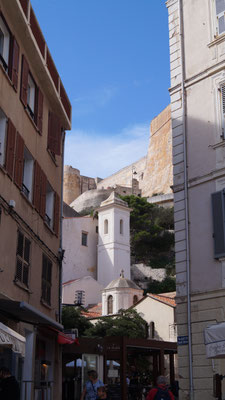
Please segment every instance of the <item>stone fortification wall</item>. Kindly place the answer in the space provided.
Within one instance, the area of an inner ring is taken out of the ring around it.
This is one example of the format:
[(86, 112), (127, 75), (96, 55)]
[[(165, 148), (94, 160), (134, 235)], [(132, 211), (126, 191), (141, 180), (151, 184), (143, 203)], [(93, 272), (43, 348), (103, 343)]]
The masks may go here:
[(171, 186), (173, 183), (172, 152), (172, 142), (171, 117), (170, 104), (156, 117), (151, 121), (151, 130), (149, 147), (147, 156), (146, 167), (143, 179), (142, 187), (142, 197), (150, 197), (156, 194), (165, 194), (172, 193)]
[(104, 188), (106, 189), (109, 187), (114, 187), (117, 185), (130, 188), (132, 187), (132, 178), (133, 180), (133, 189), (134, 191), (136, 187), (135, 184), (135, 180), (140, 182), (139, 183), (139, 188), (142, 189), (142, 184), (145, 170), (146, 166), (146, 156), (140, 159), (134, 163), (122, 169), (110, 176), (102, 180), (97, 184), (97, 188), (100, 189)]
[(97, 182), (101, 179), (99, 178), (92, 178), (80, 175), (80, 171), (77, 169), (67, 165), (65, 166), (64, 167), (64, 176), (63, 195), (63, 199), (65, 203), (69, 205), (75, 199), (83, 193), (89, 190), (96, 189), (97, 185)]
[(171, 117), (170, 106), (168, 106), (156, 117), (151, 121), (151, 128), (150, 141), (147, 156), (143, 157), (132, 164), (122, 169), (110, 176), (104, 179), (86, 177), (81, 175), (79, 170), (66, 165), (64, 168), (64, 202), (70, 204), (83, 193), (95, 189), (105, 189), (114, 188), (118, 194), (130, 194), (141, 195), (144, 197), (151, 197), (157, 194), (172, 194), (171, 186), (173, 182), (172, 155), (172, 144)]

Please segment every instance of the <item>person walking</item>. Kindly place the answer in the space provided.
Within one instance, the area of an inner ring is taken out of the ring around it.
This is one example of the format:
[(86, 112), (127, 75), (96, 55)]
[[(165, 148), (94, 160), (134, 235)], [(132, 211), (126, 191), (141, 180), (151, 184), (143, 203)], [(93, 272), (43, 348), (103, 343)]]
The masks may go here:
[(85, 384), (83, 392), (82, 392), (80, 400), (96, 400), (97, 398), (97, 391), (98, 387), (100, 387), (104, 386), (104, 384), (99, 378), (98, 380), (98, 375), (96, 371), (95, 370), (91, 370), (89, 371), (88, 372), (88, 380)]
[(19, 385), (14, 376), (12, 376), (10, 371), (9, 369), (5, 367), (1, 367), (0, 370), (0, 400), (20, 400), (20, 390)]
[(148, 394), (146, 398), (146, 400), (174, 400), (174, 397), (172, 393), (168, 388), (166, 382), (166, 378), (163, 376), (158, 376), (157, 381), (157, 385), (156, 387), (151, 389)]

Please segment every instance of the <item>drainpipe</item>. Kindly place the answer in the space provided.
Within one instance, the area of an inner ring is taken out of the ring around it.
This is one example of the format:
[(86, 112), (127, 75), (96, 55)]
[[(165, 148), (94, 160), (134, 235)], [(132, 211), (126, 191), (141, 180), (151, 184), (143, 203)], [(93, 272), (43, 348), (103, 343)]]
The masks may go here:
[(188, 169), (187, 160), (187, 143), (186, 120), (186, 102), (185, 79), (185, 68), (184, 45), (184, 40), (183, 17), (183, 7), (182, 0), (179, 0), (179, 19), (180, 33), (181, 55), (181, 74), (182, 84), (181, 88), (182, 92), (183, 118), (183, 130), (184, 152), (184, 183), (185, 205), (185, 219), (186, 241), (186, 251), (187, 281), (187, 308), (188, 330), (188, 343), (189, 365), (189, 381), (190, 399), (193, 400), (194, 398), (193, 375), (192, 352), (192, 347), (191, 324), (191, 297), (190, 290), (191, 292), (190, 277), (190, 251), (189, 228), (189, 224), (188, 201), (188, 184), (187, 167)]
[(60, 215), (60, 227), (59, 232), (60, 230), (59, 245), (59, 321), (61, 324), (62, 316), (62, 266), (64, 251), (62, 248), (62, 230), (63, 210), (63, 190), (64, 170), (64, 156), (65, 136), (65, 131), (63, 131), (62, 136), (62, 152), (61, 181), (61, 196)]

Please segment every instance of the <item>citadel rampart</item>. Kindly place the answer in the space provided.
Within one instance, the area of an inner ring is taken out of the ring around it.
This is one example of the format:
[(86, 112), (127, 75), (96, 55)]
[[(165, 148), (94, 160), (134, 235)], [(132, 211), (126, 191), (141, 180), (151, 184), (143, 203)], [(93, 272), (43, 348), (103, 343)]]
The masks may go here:
[(171, 187), (173, 183), (172, 154), (171, 112), (169, 105), (156, 117), (152, 120), (150, 128), (150, 138), (148, 151), (147, 155), (128, 166), (122, 169), (110, 176), (104, 179), (96, 178), (92, 178), (80, 175), (80, 171), (70, 166), (64, 166), (64, 202), (70, 204), (84, 192), (94, 189), (102, 189), (117, 188), (117, 192), (121, 194), (129, 194), (133, 193), (137, 195), (141, 193), (142, 197), (151, 197), (157, 195), (163, 195), (172, 194)]

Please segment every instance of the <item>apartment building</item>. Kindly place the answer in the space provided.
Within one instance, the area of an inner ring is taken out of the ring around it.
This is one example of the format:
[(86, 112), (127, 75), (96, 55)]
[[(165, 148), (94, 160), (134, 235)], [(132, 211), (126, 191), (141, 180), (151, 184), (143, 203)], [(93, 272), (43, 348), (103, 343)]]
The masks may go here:
[(223, 377), (225, 373), (225, 341), (225, 330), (224, 326), (225, 316), (225, 221), (224, 217), (225, 207), (224, 197), (225, 191), (225, 82), (225, 0), (168, 0), (170, 60), (171, 78), (171, 115), (172, 119), (174, 192), (177, 292), (178, 357), (180, 392), (180, 399), (203, 399), (224, 398), (225, 388)]
[(0, 366), (7, 366), (20, 382), (22, 399), (61, 399), (61, 351), (58, 342), (58, 336), (62, 326), (60, 322), (61, 272), (62, 253), (61, 248), (61, 209), (64, 141), (65, 131), (71, 129), (71, 106), (29, 0), (0, 0), (0, 322)]

